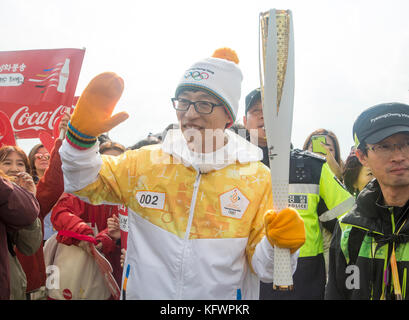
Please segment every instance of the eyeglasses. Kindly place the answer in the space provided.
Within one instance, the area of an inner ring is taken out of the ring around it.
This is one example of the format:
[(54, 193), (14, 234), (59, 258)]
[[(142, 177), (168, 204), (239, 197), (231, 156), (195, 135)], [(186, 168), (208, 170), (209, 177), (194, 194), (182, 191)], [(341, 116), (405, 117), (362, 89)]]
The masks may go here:
[(50, 154), (35, 154), (35, 158), (40, 160), (44, 159), (45, 160), (49, 160), (50, 158)]
[(193, 105), (197, 113), (204, 114), (210, 114), (213, 112), (213, 108), (219, 106), (224, 106), (221, 104), (217, 104), (206, 101), (199, 101), (193, 102), (189, 100), (185, 99), (171, 98), (172, 101), (174, 109), (178, 111), (186, 111), (189, 109), (190, 105)]
[(368, 150), (372, 150), (374, 152), (378, 155), (384, 157), (388, 157), (392, 155), (395, 150), (396, 146), (400, 149), (403, 154), (408, 155), (409, 155), (409, 140), (406, 140), (405, 142), (397, 144), (390, 144), (386, 143), (382, 144), (378, 144), (371, 147), (367, 147)]

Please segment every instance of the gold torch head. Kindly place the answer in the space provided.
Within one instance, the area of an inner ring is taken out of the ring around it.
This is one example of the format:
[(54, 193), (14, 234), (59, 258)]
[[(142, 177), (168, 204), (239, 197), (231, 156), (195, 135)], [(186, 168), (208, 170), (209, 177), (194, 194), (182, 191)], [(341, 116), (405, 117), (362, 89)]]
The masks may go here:
[[(285, 76), (287, 68), (288, 52), (290, 29), (290, 15), (288, 11), (284, 10), (275, 10), (276, 17), (275, 18), (275, 29), (277, 33), (273, 38), (277, 45), (277, 111), (278, 114), (284, 84)], [(264, 78), (266, 62), (266, 54), (269, 24), (271, 22), (270, 15), (270, 11), (260, 13), (260, 61), (263, 63), (260, 71), (261, 79), (261, 91), (262, 101), (264, 101)]]

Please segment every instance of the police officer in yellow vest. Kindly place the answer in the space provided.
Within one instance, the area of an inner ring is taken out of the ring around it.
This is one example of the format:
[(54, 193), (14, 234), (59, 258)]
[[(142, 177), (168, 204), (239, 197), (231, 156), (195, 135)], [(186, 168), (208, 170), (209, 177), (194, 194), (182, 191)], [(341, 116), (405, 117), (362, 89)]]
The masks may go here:
[(124, 203), (128, 209), (128, 236), (122, 287), (122, 298), (133, 299), (259, 299), (259, 279), (273, 282), (274, 250), (276, 246), (290, 249), (292, 272), (296, 267), (298, 250), (305, 240), (304, 224), (296, 209), (287, 208), (277, 213), (272, 212), (272, 192), (269, 171), (260, 161), (262, 157), (261, 150), (244, 139), (226, 129), (235, 122), (241, 90), (242, 74), (237, 65), (238, 59), (234, 51), (222, 48), (213, 55), (192, 65), (182, 76), (172, 100), (181, 129), (168, 131), (164, 143), (128, 151), (118, 157), (100, 156), (97, 152), (96, 135), (107, 131), (127, 118), (127, 114), (119, 113), (110, 117), (123, 89), (123, 80), (114, 73), (103, 73), (92, 80), (81, 96), (72, 116), (66, 138), (60, 150), (66, 190), (92, 203)]
[[(305, 151), (295, 149), (291, 150), (289, 184), (289, 206), (297, 209), (304, 221), (306, 230), (306, 242), (301, 248), (297, 268), (294, 277), (294, 290), (289, 292), (273, 291), (271, 284), (261, 282), (260, 293), (260, 299), (324, 299), (326, 279), (322, 231), (321, 227), (326, 228), (329, 232), (333, 231), (337, 219), (346, 213), (354, 205), (354, 200), (331, 171), (324, 157)], [(249, 139), (263, 150), (263, 162), (267, 167), (269, 165), (260, 90), (256, 89), (247, 95), (245, 102), (246, 106), (243, 122), (249, 133)]]

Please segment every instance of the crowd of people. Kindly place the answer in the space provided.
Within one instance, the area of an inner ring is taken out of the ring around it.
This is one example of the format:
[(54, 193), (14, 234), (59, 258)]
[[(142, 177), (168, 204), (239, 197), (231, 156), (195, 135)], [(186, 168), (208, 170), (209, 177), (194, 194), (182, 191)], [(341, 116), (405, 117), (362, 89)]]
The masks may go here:
[[(341, 147), (334, 132), (319, 127), (307, 136), (301, 150), (291, 146), (289, 180), (288, 207), (278, 213), (273, 209), (270, 165), (264, 122), (261, 90), (257, 87), (246, 95), (243, 125), (236, 120), (241, 90), (242, 75), (235, 51), (223, 47), (210, 57), (197, 62), (184, 72), (170, 102), (176, 111), (177, 123), (172, 123), (157, 134), (149, 133), (146, 138), (128, 147), (109, 139), (109, 131), (127, 119), (127, 113), (111, 114), (123, 90), (123, 81), (118, 75), (108, 72), (95, 77), (82, 94), (72, 115), (65, 113), (59, 125), (65, 137), (56, 139), (52, 151), (41, 144), (35, 145), (27, 155), (19, 146), (1, 146), (0, 151), (0, 299), (32, 300), (119, 299), (107, 281), (95, 253), (99, 253), (110, 265), (112, 277), (120, 289), (120, 299), (406, 299), (409, 227), (409, 105), (401, 103), (383, 103), (364, 109), (352, 126), (354, 144), (346, 160), (341, 159)], [(274, 251), (276, 247), (289, 249), (294, 285), (292, 291), (273, 290)]]

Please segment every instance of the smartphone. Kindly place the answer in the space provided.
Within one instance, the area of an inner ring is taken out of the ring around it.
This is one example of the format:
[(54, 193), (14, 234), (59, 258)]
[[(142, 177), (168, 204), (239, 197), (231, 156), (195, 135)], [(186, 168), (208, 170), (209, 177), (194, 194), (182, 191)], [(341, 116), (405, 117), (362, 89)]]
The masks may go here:
[(327, 144), (326, 141), (326, 136), (322, 135), (316, 135), (311, 137), (312, 143), (312, 151), (315, 153), (320, 153), (326, 155), (327, 153), (327, 152), (323, 146), (321, 145), (321, 141), (323, 144)]

